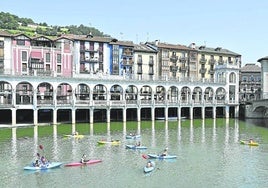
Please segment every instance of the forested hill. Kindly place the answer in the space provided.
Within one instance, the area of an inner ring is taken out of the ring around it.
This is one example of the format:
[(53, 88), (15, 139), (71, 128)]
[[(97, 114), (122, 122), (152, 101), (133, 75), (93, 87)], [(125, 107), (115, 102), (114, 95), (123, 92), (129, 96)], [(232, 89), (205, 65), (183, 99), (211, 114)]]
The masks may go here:
[(11, 13), (0, 12), (0, 29), (5, 30), (12, 34), (16, 34), (22, 32), (30, 36), (36, 35), (37, 34), (49, 36), (56, 36), (64, 33), (65, 34), (86, 35), (90, 33), (95, 36), (110, 36), (106, 34), (93, 27), (88, 27), (81, 24), (78, 26), (74, 25), (66, 26), (60, 26), (54, 25), (56, 26), (50, 26), (46, 23), (36, 23), (30, 18), (21, 18), (15, 15), (9, 14)]

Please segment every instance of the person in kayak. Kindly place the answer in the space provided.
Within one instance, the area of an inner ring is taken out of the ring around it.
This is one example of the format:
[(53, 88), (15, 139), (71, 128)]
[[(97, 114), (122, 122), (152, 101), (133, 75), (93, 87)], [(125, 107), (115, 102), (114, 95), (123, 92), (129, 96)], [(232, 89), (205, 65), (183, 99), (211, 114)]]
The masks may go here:
[(141, 142), (140, 141), (136, 143), (136, 146), (141, 146)]
[(255, 143), (254, 142), (252, 138), (251, 137), (249, 140), (249, 144)]
[(86, 155), (84, 153), (83, 156), (81, 158), (80, 163), (85, 163), (89, 161), (90, 160), (86, 159)]
[(153, 166), (151, 161), (149, 160), (147, 163), (146, 167), (149, 168)]
[(161, 153), (162, 158), (163, 156), (167, 156), (168, 154), (168, 148), (165, 148), (162, 154)]

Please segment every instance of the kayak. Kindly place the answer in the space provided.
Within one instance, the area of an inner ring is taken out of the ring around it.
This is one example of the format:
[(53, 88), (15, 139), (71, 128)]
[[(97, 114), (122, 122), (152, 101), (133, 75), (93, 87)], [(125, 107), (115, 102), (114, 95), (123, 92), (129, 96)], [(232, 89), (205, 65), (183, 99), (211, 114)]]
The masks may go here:
[(102, 162), (102, 160), (97, 159), (94, 159), (90, 160), (84, 163), (78, 162), (74, 162), (68, 163), (63, 166), (67, 167), (71, 167), (76, 166), (88, 165)]
[(258, 146), (259, 144), (256, 142), (250, 142), (252, 143), (245, 141), (241, 140), (240, 143), (244, 145), (254, 146)]
[(25, 165), (24, 170), (44, 170), (56, 168), (61, 166), (63, 164), (60, 162), (49, 162), (45, 164), (40, 166), (35, 166), (32, 164), (28, 166), (26, 166)]
[(147, 147), (146, 146), (142, 146), (130, 145), (126, 145), (126, 149), (147, 149)]
[(105, 144), (118, 145), (120, 144), (120, 141), (119, 140), (111, 141), (106, 141), (102, 140), (97, 142), (99, 143), (97, 144)]
[(64, 135), (64, 137), (75, 138), (83, 138), (85, 136), (83, 135)]
[(145, 173), (147, 173), (152, 172), (155, 168), (155, 162), (153, 161), (151, 161), (152, 166), (148, 167), (146, 163), (146, 165), (143, 169)]
[(173, 159), (178, 157), (175, 155), (170, 155), (164, 156), (153, 154), (148, 154), (149, 158), (160, 159)]
[(126, 139), (136, 139), (141, 138), (141, 135), (128, 135), (127, 134)]

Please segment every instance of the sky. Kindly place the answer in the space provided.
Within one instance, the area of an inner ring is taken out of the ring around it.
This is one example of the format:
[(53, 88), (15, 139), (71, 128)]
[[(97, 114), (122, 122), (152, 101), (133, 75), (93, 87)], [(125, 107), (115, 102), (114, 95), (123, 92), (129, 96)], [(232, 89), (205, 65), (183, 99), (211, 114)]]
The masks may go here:
[(30, 18), (37, 23), (44, 23), (54, 26), (84, 25), (90, 27), (94, 27), (105, 34), (107, 34), (120, 40), (127, 40), (136, 43), (159, 40), (162, 42), (173, 44), (189, 45), (194, 42), (198, 46), (205, 45), (212, 48), (221, 47), (242, 55), (242, 65), (249, 63), (257, 63), (258, 59), (268, 56), (268, 0), (224, 0), (220, 1), (214, 0), (166, 0), (162, 1), (158, 0), (99, 0), (48, 0), (44, 1), (28, 0), (1, 0), (0, 12), (8, 12), (22, 18)]

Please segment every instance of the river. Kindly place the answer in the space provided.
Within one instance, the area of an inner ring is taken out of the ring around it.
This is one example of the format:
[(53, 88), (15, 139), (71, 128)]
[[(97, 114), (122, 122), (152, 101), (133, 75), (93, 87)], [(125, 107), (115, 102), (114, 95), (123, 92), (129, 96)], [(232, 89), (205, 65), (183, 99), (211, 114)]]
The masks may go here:
[[(0, 187), (28, 187), (98, 187), (123, 188), (128, 187), (132, 188), (156, 187), (179, 187), (188, 188), (203, 187), (235, 188), (268, 187), (267, 177), (268, 173), (268, 129), (265, 122), (243, 121), (236, 119), (208, 119), (204, 120), (163, 121), (145, 122), (136, 122), (134, 128), (127, 123), (119, 123), (121, 128), (117, 131), (110, 128), (116, 123), (107, 124), (107, 132), (97, 131), (97, 125), (91, 125), (88, 133), (83, 139), (65, 138), (59, 132), (56, 125), (47, 127), (54, 130), (52, 135), (40, 137), (34, 133), (38, 128), (32, 127), (34, 135), (27, 137), (16, 138), (16, 134), (9, 139), (0, 140), (0, 165)], [(37, 153), (44, 155), (51, 161), (66, 163), (80, 160), (82, 154), (86, 154), (89, 159), (101, 159), (102, 163), (79, 167), (63, 167), (42, 171), (27, 171), (22, 168), (34, 160)], [(144, 156), (148, 154), (159, 154), (168, 146), (168, 154), (177, 155), (177, 159), (167, 160), (152, 159), (156, 162), (156, 169), (147, 175), (142, 171), (147, 161)], [(149, 149), (140, 151), (127, 149), (125, 144), (135, 144), (135, 140), (125, 139), (126, 135), (131, 132), (135, 132), (141, 135), (140, 141), (142, 145), (147, 146)], [(102, 139), (117, 139), (121, 141), (120, 145), (98, 145), (97, 141)], [(247, 140), (252, 137), (260, 146), (240, 145), (240, 140)], [(24, 128), (17, 127), (13, 133)], [(40, 145), (44, 146), (41, 151)]]

